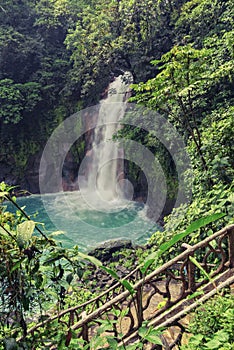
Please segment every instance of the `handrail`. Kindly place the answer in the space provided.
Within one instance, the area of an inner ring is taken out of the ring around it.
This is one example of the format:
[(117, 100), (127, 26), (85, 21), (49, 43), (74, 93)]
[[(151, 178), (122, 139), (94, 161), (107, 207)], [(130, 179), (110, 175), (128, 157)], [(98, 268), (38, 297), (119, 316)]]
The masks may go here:
[[(234, 224), (224, 228), (210, 236), (193, 246), (192, 246), (185, 251), (183, 252), (173, 259), (171, 261), (167, 262), (157, 269), (149, 274), (144, 278), (142, 279), (133, 286), (134, 290), (137, 290), (143, 284), (145, 284), (158, 275), (166, 269), (167, 269), (174, 265), (175, 263), (180, 261), (187, 257), (193, 253), (198, 249), (205, 246), (210, 242), (216, 238), (222, 235), (226, 234), (230, 231), (234, 230)], [(105, 309), (105, 307), (101, 307), (85, 317), (83, 320), (72, 327), (74, 330), (78, 328), (79, 328), (80, 324), (84, 323), (92, 319), (92, 317), (95, 317), (100, 314), (103, 309)], [(130, 295), (130, 291), (125, 291), (113, 299), (108, 303), (105, 304), (107, 309), (108, 308), (113, 305), (117, 302), (119, 302), (127, 296)]]
[[(150, 321), (154, 319), (182, 301), (190, 294), (207, 283), (206, 278), (201, 281), (195, 279), (199, 276), (199, 272), (195, 265), (190, 261), (189, 257), (198, 254), (202, 259), (201, 263), (204, 269), (208, 271), (212, 276), (218, 276), (221, 272), (234, 269), (234, 223), (222, 229), (201, 241), (193, 246), (188, 246), (186, 250), (171, 260), (167, 262), (136, 282), (133, 287), (135, 291), (135, 295), (131, 295), (127, 289), (120, 293), (120, 289), (124, 286), (119, 282), (102, 293), (98, 296), (83, 304), (70, 308), (59, 313), (36, 325), (27, 331), (27, 335), (33, 333), (56, 319), (60, 320), (68, 314), (73, 323), (68, 325), (72, 331), (80, 330), (77, 336), (82, 337), (85, 341), (89, 341), (90, 335), (88, 331), (90, 323), (94, 324), (98, 327), (98, 319), (110, 312), (112, 308), (127, 308), (128, 312), (126, 316), (130, 321), (130, 325), (128, 329), (121, 340), (131, 337), (146, 319)], [(165, 306), (155, 311), (153, 316), (147, 316), (148, 308), (155, 296), (159, 297), (166, 300)], [(212, 267), (209, 263), (209, 259), (210, 255), (215, 255), (219, 259), (219, 263), (213, 271), (209, 271)], [(123, 279), (128, 279), (139, 272), (141, 266), (139, 266)], [(174, 296), (172, 290), (173, 285), (180, 289), (179, 295)], [(90, 305), (94, 306), (89, 314), (87, 314), (83, 311)], [(100, 301), (103, 305), (93, 309)], [(146, 295), (146, 300), (143, 302), (142, 293)], [(180, 262), (179, 270), (174, 266)], [(133, 304), (138, 308), (133, 312)], [(212, 241), (216, 242), (215, 246), (210, 244)], [(227, 249), (222, 248), (226, 245)]]

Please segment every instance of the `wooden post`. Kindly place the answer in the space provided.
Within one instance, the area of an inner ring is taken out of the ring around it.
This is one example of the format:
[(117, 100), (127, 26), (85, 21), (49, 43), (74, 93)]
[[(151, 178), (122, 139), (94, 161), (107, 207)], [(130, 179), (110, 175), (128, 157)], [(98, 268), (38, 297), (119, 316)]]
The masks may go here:
[(86, 323), (84, 323), (82, 329), (82, 335), (83, 341), (84, 339), (87, 343), (89, 342), (88, 331), (88, 324)]
[[(195, 271), (196, 269), (194, 264), (189, 260), (188, 263), (188, 289), (192, 292), (196, 291), (195, 273)], [(192, 257), (195, 254), (191, 254)]]
[(143, 287), (144, 286), (140, 285), (137, 290), (136, 297), (137, 311), (136, 309), (138, 322), (138, 327), (141, 327), (143, 320), (143, 312), (142, 299)]
[(228, 231), (228, 241), (229, 257), (229, 267), (232, 268), (234, 267), (234, 229), (231, 229), (229, 233)]
[[(188, 278), (188, 290), (192, 292), (194, 292), (196, 290), (195, 275), (195, 266), (189, 259), (189, 255), (188, 257), (188, 262), (187, 266), (188, 272), (187, 270)], [(185, 250), (191, 248), (191, 246), (189, 244), (185, 243), (183, 243), (182, 246)], [(190, 256), (192, 256), (195, 254), (191, 253)]]

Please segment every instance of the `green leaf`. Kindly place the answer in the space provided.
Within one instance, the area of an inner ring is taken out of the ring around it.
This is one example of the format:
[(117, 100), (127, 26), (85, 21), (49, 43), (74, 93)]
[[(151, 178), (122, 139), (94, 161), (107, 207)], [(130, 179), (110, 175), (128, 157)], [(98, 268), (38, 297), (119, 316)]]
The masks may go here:
[(63, 258), (65, 256), (62, 254), (54, 254), (54, 256), (43, 262), (43, 265), (46, 266), (50, 265), (55, 262)]
[(31, 220), (27, 220), (29, 221), (25, 221), (17, 226), (17, 234), (18, 238), (26, 242), (30, 240), (34, 230), (35, 226), (35, 222)]
[(205, 344), (205, 347), (208, 349), (219, 349), (221, 344), (223, 344), (217, 339), (213, 339), (209, 341)]
[(118, 343), (114, 338), (108, 337), (107, 338), (108, 343), (111, 347), (112, 350), (117, 349), (118, 345)]
[(112, 277), (118, 281), (119, 281), (119, 277), (115, 271), (111, 269), (104, 266), (101, 266), (101, 270), (102, 269), (111, 275)]
[(43, 282), (46, 282), (45, 276), (43, 279), (43, 276), (41, 274), (37, 274), (35, 277), (35, 284), (36, 288), (39, 288), (43, 286)]
[(145, 339), (154, 344), (161, 345), (163, 345), (161, 340), (159, 336), (155, 334), (152, 333), (154, 332), (150, 332), (150, 334), (148, 334), (145, 338)]
[(102, 265), (101, 261), (94, 257), (80, 252), (78, 252), (78, 255), (83, 259), (88, 260), (92, 263), (98, 267), (102, 267)]
[(66, 281), (68, 284), (72, 284), (71, 283), (73, 279), (73, 273), (69, 273), (66, 277)]
[[(150, 260), (148, 256), (148, 259), (148, 260), (145, 261), (144, 266), (140, 269), (143, 274), (145, 274), (147, 270), (151, 265), (154, 261), (155, 260), (154, 258), (150, 258)], [(154, 254), (155, 256), (155, 253)]]
[(178, 242), (193, 232), (209, 224), (210, 223), (215, 221), (227, 215), (224, 213), (216, 213), (203, 218), (199, 219), (190, 224), (188, 228), (183, 232), (175, 235), (169, 241), (162, 244), (159, 248), (158, 256), (160, 256), (166, 251), (171, 248), (174, 244)]
[(2, 181), (0, 184), (0, 191), (5, 191), (7, 186), (5, 182)]
[(13, 272), (19, 268), (20, 268), (21, 264), (24, 260), (26, 258), (23, 258), (21, 259), (15, 263), (15, 265), (11, 268), (10, 272), (12, 273)]
[[(229, 340), (229, 335), (226, 331), (222, 329), (222, 330), (217, 331), (214, 335), (214, 338), (218, 339), (216, 338), (219, 338), (220, 339), (222, 343), (230, 341)], [(233, 308), (232, 310), (227, 310), (230, 311), (234, 312)], [(230, 320), (230, 324), (232, 319), (233, 321), (233, 319), (232, 317)]]
[(200, 264), (194, 257), (190, 256), (189, 257), (190, 261), (196, 266), (197, 266), (206, 278), (210, 281), (212, 280), (210, 276), (204, 269)]
[[(52, 238), (55, 237), (62, 235), (64, 235), (64, 231), (55, 231), (53, 232), (48, 236)], [(40, 224), (42, 224), (41, 222)]]
[(175, 244), (193, 232), (197, 230), (202, 227), (206, 226), (206, 225), (223, 217), (227, 215), (224, 213), (216, 213), (199, 219), (190, 224), (188, 228), (183, 232), (175, 235), (167, 242), (161, 244), (156, 252), (154, 252), (148, 256), (146, 262), (145, 260), (144, 264), (142, 268), (142, 271), (146, 271), (146, 270), (152, 263), (154, 261), (158, 258)]
[(196, 230), (209, 224), (210, 223), (215, 221), (227, 215), (224, 213), (215, 213), (213, 214), (212, 214), (203, 218), (201, 218), (191, 223), (188, 228), (187, 228), (185, 232), (187, 233), (191, 233)]
[(135, 291), (132, 285), (126, 280), (122, 280), (120, 281), (121, 283), (130, 293), (132, 296), (135, 292)]
[(146, 336), (148, 332), (148, 328), (146, 327), (140, 327), (138, 331), (139, 336), (142, 338), (144, 338)]
[(205, 294), (204, 293), (204, 291), (197, 291), (187, 297), (188, 300), (195, 298), (198, 296)]
[(10, 193), (7, 192), (0, 192), (0, 197), (5, 197)]
[(199, 334), (191, 336), (191, 338), (189, 340), (189, 344), (191, 344), (195, 346), (199, 346), (204, 337), (202, 334)]

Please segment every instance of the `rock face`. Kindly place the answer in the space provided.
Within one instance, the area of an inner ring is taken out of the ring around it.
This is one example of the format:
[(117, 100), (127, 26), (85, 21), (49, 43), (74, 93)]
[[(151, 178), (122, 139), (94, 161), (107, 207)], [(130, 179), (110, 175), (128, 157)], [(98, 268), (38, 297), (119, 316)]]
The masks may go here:
[(104, 242), (99, 245), (93, 250), (89, 252), (89, 255), (93, 256), (103, 262), (108, 261), (112, 259), (112, 255), (113, 253), (121, 251), (123, 249), (133, 249), (132, 243), (131, 240), (121, 239), (117, 239), (119, 240), (109, 240)]
[(1, 163), (0, 161), (0, 182), (4, 181), (8, 184), (11, 185), (17, 185), (17, 180), (15, 176), (14, 175), (14, 165), (6, 163), (7, 162), (2, 161)]
[[(5, 162), (0, 162), (0, 182), (5, 181), (9, 185), (16, 185), (18, 190), (21, 189), (29, 192), (34, 194), (36, 193), (40, 193), (39, 180), (39, 171), (42, 151), (30, 156), (25, 167), (24, 171), (19, 172), (16, 166), (14, 158), (9, 165)], [(78, 189), (77, 180), (78, 168), (78, 164), (71, 153), (72, 152), (68, 152), (63, 165), (62, 174), (62, 186), (64, 191), (72, 191)], [(52, 169), (52, 173), (56, 173), (57, 169)], [(53, 192), (57, 192), (59, 188), (55, 188)], [(51, 186), (51, 187), (53, 191), (53, 187)]]
[(39, 152), (34, 155), (31, 155), (28, 160), (24, 175), (24, 176), (21, 180), (20, 185), (23, 190), (26, 190), (32, 193), (39, 193), (39, 169), (41, 156), (42, 152)]

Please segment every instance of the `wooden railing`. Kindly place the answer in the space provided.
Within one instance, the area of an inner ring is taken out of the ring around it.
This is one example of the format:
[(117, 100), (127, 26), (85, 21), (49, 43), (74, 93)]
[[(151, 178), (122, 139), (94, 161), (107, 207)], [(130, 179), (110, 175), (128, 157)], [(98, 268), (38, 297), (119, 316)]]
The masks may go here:
[[(28, 330), (28, 334), (34, 334), (54, 320), (65, 323), (68, 329), (79, 338), (83, 338), (88, 343), (100, 325), (100, 320), (108, 318), (117, 319), (113, 310), (127, 310), (123, 319), (113, 323), (112, 334), (118, 342), (126, 344), (137, 341), (139, 337), (137, 331), (144, 321), (149, 321), (148, 325), (156, 328), (160, 326), (168, 327), (175, 326), (179, 327), (176, 337), (170, 341), (163, 338), (164, 349), (172, 349), (180, 340), (185, 327), (179, 322), (186, 314), (196, 307), (198, 303), (202, 302), (214, 294), (217, 290), (234, 283), (234, 225), (230, 225), (215, 233), (193, 246), (181, 245), (186, 250), (170, 261), (169, 261), (146, 276), (142, 276), (140, 268), (135, 269), (132, 273), (124, 278), (133, 284), (134, 293), (130, 293), (121, 283), (117, 283), (97, 297), (81, 305), (67, 309), (47, 319)], [(191, 261), (189, 257), (194, 257), (210, 277), (208, 279), (201, 273), (201, 269)], [(119, 335), (120, 322), (124, 322), (124, 329), (120, 339)], [(197, 289), (201, 293), (194, 293)]]

